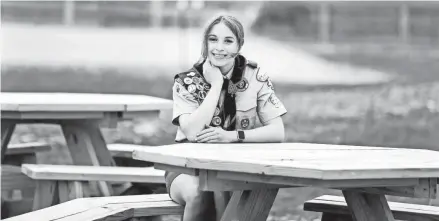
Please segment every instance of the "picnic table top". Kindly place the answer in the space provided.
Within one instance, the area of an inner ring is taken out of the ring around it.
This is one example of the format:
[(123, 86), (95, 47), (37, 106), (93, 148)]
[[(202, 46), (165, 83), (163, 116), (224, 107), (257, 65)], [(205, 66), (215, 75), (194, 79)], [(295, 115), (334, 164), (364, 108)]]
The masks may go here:
[(141, 150), (134, 150), (133, 159), (143, 160), (166, 165), (189, 168), (235, 172), (250, 174), (307, 178), (322, 180), (383, 179), (416, 178), (432, 178), (439, 177), (439, 151), (419, 149), (407, 149), (380, 147), (372, 147), (337, 145), (298, 143), (218, 144), (207, 144), (184, 143), (178, 144), (145, 148)]
[(166, 99), (143, 95), (117, 94), (78, 93), (36, 93), (14, 92), (1, 92), (1, 108), (2, 112), (6, 111), (13, 112), (30, 112), (34, 111), (43, 112), (125, 112), (148, 111), (168, 109), (172, 109), (172, 101)]

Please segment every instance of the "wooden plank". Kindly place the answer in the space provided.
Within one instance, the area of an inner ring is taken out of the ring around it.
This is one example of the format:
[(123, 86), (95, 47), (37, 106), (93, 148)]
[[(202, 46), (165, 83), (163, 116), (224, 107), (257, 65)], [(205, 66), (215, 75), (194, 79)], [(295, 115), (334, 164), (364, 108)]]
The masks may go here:
[(113, 157), (120, 157), (132, 159), (132, 157), (133, 151), (137, 150), (141, 150), (144, 148), (149, 148), (150, 146), (145, 145), (125, 144), (113, 143), (111, 144), (107, 144), (107, 147), (108, 149), (111, 153)]
[(189, 168), (236, 172), (293, 177), (299, 177), (323, 180), (376, 179), (425, 178), (436, 177), (439, 172), (439, 152), (435, 151), (416, 149), (379, 148), (373, 147), (368, 148), (351, 146), (327, 145), (323, 148), (319, 145), (292, 143), (266, 144), (200, 144), (184, 143), (150, 148), (133, 152), (133, 158), (151, 162)]
[(182, 215), (184, 211), (184, 206), (182, 206), (170, 200), (168, 201), (145, 202), (132, 202), (134, 203), (129, 202), (119, 203), (107, 204), (108, 206), (119, 207), (132, 208), (134, 211), (133, 217), (145, 217), (149, 216), (172, 215)]
[(165, 171), (155, 169), (151, 167), (144, 168), (142, 167), (122, 167), (102, 166), (98, 167), (94, 166), (66, 165), (47, 165), (41, 164), (37, 165), (29, 164), (22, 164), (22, 172), (31, 178), (37, 180), (61, 180), (84, 181), (123, 181), (147, 183), (164, 183), (164, 175)]
[(244, 191), (233, 191), (232, 197), (231, 198), (222, 216), (220, 221), (228, 221), (235, 220), (237, 215), (237, 211), (238, 205), (242, 196), (243, 192)]
[(21, 173), (21, 169), (19, 166), (3, 165), (1, 167), (1, 190), (4, 191), (17, 189), (34, 188), (36, 187), (36, 182), (25, 175)]
[(26, 221), (33, 220), (38, 217), (42, 220), (54, 220), (73, 214), (88, 210), (90, 207), (99, 206), (102, 204), (93, 205), (99, 202), (91, 202), (84, 199), (78, 199), (70, 201), (64, 203), (45, 208), (27, 213), (9, 218), (4, 220), (11, 221)]
[[(158, 163), (154, 164), (154, 168), (159, 169), (157, 170), (169, 171), (186, 174), (196, 176), (200, 175), (199, 174), (199, 170), (197, 169), (188, 168), (175, 166), (163, 164), (156, 164)], [(135, 152), (134, 150), (133, 154)]]
[(388, 179), (352, 180), (326, 180), (312, 179), (296, 177), (274, 176), (263, 175), (259, 174), (250, 174), (233, 172), (223, 171), (217, 171), (217, 178), (222, 179), (241, 181), (244, 180), (250, 182), (272, 184), (284, 185), (293, 186), (309, 186), (329, 188), (348, 188), (373, 187), (378, 187), (401, 186), (414, 186), (419, 183), (418, 179)]
[(7, 155), (17, 155), (22, 154), (33, 153), (43, 151), (49, 151), (51, 150), (51, 146), (48, 144), (44, 142), (30, 142), (28, 143), (9, 144), (8, 147), (8, 148), (6, 152)]
[[(70, 154), (72, 157), (74, 165), (90, 165), (99, 166), (101, 165), (98, 159), (96, 151), (93, 145), (92, 139), (90, 136), (88, 129), (87, 122), (79, 121), (73, 122), (66, 122), (61, 125), (62, 130), (66, 139)], [(102, 181), (98, 181), (99, 188), (104, 196), (108, 196), (112, 195), (111, 189), (108, 184)], [(96, 184), (91, 181), (91, 188), (95, 189)]]
[(30, 111), (26, 112), (20, 112), (19, 114), (15, 113), (5, 112), (4, 116), (2, 111), (2, 118), (7, 119), (12, 119), (35, 120), (42, 120), (46, 121), (53, 120), (80, 119), (102, 119), (104, 118), (104, 114), (100, 112), (85, 112), (87, 111), (80, 112), (62, 111), (64, 112), (48, 111), (43, 112), (41, 111)]
[[(405, 203), (393, 202), (388, 202), (390, 208), (396, 220), (409, 220), (426, 221), (439, 220), (439, 208), (435, 206)], [(305, 203), (303, 209), (306, 211), (322, 212), (325, 214), (333, 214), (344, 215), (351, 214), (347, 207), (347, 205), (344, 198), (339, 196), (325, 195), (308, 201)]]
[(257, 190), (248, 190), (244, 191), (238, 204), (237, 210), (238, 212), (238, 220), (243, 221), (263, 221), (267, 220), (269, 213), (278, 192), (278, 189), (259, 189)]
[(54, 181), (38, 181), (36, 186), (35, 193), (32, 210), (37, 210), (52, 206), (58, 202), (58, 198), (57, 191), (58, 190), (57, 183)]
[(347, 203), (349, 209), (351, 213), (356, 221), (394, 221), (394, 218), (386, 199), (384, 195), (380, 194), (375, 194), (361, 193), (343, 190), (345, 191), (342, 191)]
[(199, 177), (199, 188), (204, 191), (225, 191), (248, 190), (264, 189), (281, 188), (285, 188), (290, 186), (272, 184), (256, 183), (244, 181), (239, 181), (224, 179), (219, 179), (217, 176), (217, 171), (212, 171), (200, 170)]
[(104, 207), (100, 207), (92, 208), (86, 211), (77, 214), (73, 214), (69, 216), (61, 218), (62, 219), (57, 219), (57, 221), (79, 221), (77, 220), (86, 221), (123, 221), (133, 217), (134, 213), (134, 210), (130, 208), (118, 207), (114, 208), (110, 206), (102, 206)]
[(138, 111), (142, 111), (168, 109), (172, 109), (172, 101), (166, 99), (143, 95), (108, 94), (86, 93), (42, 93), (2, 92), (2, 100), (1, 102), (3, 111), (17, 111), (17, 105), (20, 112), (37, 111), (52, 111), (91, 112)]
[(82, 182), (75, 181), (71, 182), (62, 181), (58, 181), (59, 195), (60, 204), (61, 203), (66, 202), (74, 199), (83, 198), (84, 196), (84, 192), (82, 184)]
[(34, 220), (34, 217), (39, 217), (43, 220), (56, 220), (67, 216), (71, 214), (75, 214), (83, 212), (89, 210), (90, 208), (101, 207), (107, 204), (114, 203), (137, 203), (160, 202), (173, 202), (170, 198), (168, 194), (154, 194), (152, 195), (144, 195), (122, 196), (101, 197), (85, 198), (77, 199), (66, 202), (65, 203), (59, 204), (30, 213), (24, 214), (6, 219), (8, 221), (25, 221)]
[(13, 133), (15, 128), (15, 123), (7, 121), (2, 120), (1, 125), (1, 163), (2, 161), (3, 163), (7, 148)]

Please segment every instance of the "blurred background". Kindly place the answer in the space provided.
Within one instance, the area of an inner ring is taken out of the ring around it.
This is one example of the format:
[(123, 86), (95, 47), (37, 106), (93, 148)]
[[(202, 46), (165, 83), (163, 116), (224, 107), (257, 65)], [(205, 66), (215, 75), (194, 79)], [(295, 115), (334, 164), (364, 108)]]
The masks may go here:
[[(289, 112), (284, 117), (288, 142), (303, 142), (432, 149), (439, 150), (439, 29), (439, 2), (427, 1), (325, 2), (287, 1), (1, 1), (2, 36), (1, 91), (122, 93), (151, 95), (171, 99), (174, 75), (191, 67), (200, 54), (203, 25), (216, 13), (227, 13), (235, 16), (245, 25), (245, 44), (241, 53), (267, 70), (274, 83), (276, 93)], [(103, 129), (107, 141), (151, 145), (172, 144), (176, 131), (170, 120), (172, 113), (164, 113), (157, 119), (140, 119), (120, 123), (116, 130)], [(318, 188), (293, 188), (280, 191), (270, 215), (270, 220), (316, 220), (321, 216), (317, 213), (305, 212), (301, 209), (303, 201), (329, 192)], [(11, 142), (47, 141), (58, 147), (65, 144), (59, 128), (48, 125), (19, 125)], [(55, 160), (64, 155), (55, 149), (51, 156)], [(418, 203), (439, 205), (439, 202), (418, 200)], [(393, 200), (410, 201), (414, 199), (393, 198)]]

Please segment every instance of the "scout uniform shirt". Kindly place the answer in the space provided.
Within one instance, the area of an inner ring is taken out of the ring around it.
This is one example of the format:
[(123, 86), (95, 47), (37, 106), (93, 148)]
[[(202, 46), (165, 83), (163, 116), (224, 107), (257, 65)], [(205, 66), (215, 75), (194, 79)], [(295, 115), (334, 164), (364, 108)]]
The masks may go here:
[[(222, 91), (213, 117), (210, 126), (220, 126), (226, 130), (227, 128), (247, 130), (262, 126), (267, 122), (279, 116), (284, 115), (287, 111), (282, 103), (276, 96), (274, 90), (273, 85), (267, 74), (256, 63), (246, 60), (242, 55), (238, 55), (235, 59), (235, 66), (232, 73), (227, 74), (227, 78), (234, 77), (240, 74), (240, 80), (234, 83), (228, 79), (224, 79), (228, 84)], [(179, 125), (178, 117), (184, 114), (190, 114), (196, 110), (203, 101), (210, 89), (210, 85), (204, 78), (200, 69), (201, 64), (188, 71), (176, 75), (173, 87), (173, 118), (172, 123), (177, 126)], [(236, 108), (236, 114), (232, 117), (224, 116), (224, 103), (228, 95), (228, 98), (233, 97), (234, 101), (233, 108)], [(184, 142), (188, 140), (180, 127), (178, 129), (175, 140), (177, 142)]]

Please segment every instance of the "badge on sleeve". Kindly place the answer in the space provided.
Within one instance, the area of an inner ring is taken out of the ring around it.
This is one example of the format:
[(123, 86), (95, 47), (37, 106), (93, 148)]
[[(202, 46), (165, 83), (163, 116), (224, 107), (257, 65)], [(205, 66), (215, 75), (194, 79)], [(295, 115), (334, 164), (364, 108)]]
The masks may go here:
[(276, 96), (273, 92), (269, 98), (269, 102), (275, 106), (277, 108), (281, 107), (280, 106), (280, 101)]
[(195, 73), (194, 72), (191, 72), (186, 75), (191, 77), (195, 76)]
[(269, 77), (268, 76), (265, 72), (258, 71), (257, 75), (256, 77), (258, 81), (263, 82), (267, 81)]

